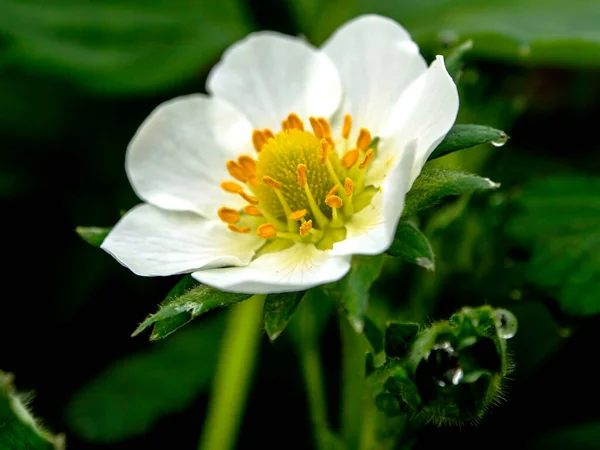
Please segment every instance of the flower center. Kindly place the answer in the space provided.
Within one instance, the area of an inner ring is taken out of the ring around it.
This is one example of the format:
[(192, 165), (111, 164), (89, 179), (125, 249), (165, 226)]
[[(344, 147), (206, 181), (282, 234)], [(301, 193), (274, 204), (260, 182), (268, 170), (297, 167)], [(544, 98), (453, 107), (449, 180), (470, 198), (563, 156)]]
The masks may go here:
[(319, 249), (331, 249), (334, 243), (344, 239), (346, 234), (345, 225), (352, 215), (368, 205), (376, 190), (371, 187), (364, 187), (365, 173), (374, 155), (373, 143), (370, 132), (364, 128), (360, 129), (355, 145), (351, 146), (349, 140), (352, 122), (349, 115), (345, 116), (340, 138), (336, 140), (332, 137), (329, 123), (326, 119), (310, 117), (312, 132), (305, 130), (303, 121), (293, 112), (282, 123), (282, 130), (276, 134), (269, 130), (253, 130), (252, 141), (258, 155), (258, 159), (242, 154), (237, 161), (227, 161), (227, 168), (230, 174), (238, 182), (226, 181), (220, 184), (225, 191), (242, 196), (249, 203), (240, 211), (226, 207), (219, 208), (218, 215), (234, 233), (254, 233), (280, 248), (298, 242), (316, 245)]

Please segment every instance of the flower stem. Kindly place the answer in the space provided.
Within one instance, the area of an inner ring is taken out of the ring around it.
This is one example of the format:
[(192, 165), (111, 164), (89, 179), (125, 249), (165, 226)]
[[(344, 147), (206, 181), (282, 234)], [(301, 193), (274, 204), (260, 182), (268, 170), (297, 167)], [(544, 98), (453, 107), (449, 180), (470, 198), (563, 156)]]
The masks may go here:
[(348, 450), (358, 450), (360, 443), (366, 390), (365, 377), (365, 359), (366, 343), (363, 336), (354, 330), (345, 316), (340, 314), (340, 326), (342, 346), (342, 407), (341, 414), (342, 434)]
[(261, 329), (261, 322), (265, 295), (256, 295), (229, 308), (227, 324), (220, 351), (220, 357), (213, 382), (212, 393), (208, 409), (208, 415), (199, 445), (199, 450), (231, 450), (235, 446), (240, 425), (248, 395), (254, 370), (258, 357)]
[(315, 336), (315, 324), (314, 309), (311, 304), (305, 304), (297, 313), (297, 321), (299, 328), (298, 350), (301, 362), (303, 374), (307, 392), (313, 430), (313, 436), (318, 450), (329, 450), (329, 445), (331, 432), (328, 425), (326, 400), (323, 383), (324, 377), (322, 365), (320, 357), (317, 336)]

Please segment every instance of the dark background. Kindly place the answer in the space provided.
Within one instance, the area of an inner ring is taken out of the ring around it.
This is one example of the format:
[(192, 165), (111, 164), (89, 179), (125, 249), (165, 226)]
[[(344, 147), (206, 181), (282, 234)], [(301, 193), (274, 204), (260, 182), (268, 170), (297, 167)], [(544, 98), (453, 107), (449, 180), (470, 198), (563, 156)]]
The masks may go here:
[[(179, 412), (166, 412), (145, 434), (119, 442), (96, 443), (74, 430), (65, 410), (75, 394), (114, 361), (153, 348), (145, 336), (129, 337), (139, 322), (152, 311), (176, 282), (176, 278), (150, 279), (136, 277), (106, 254), (82, 241), (74, 231), (77, 225), (112, 226), (124, 211), (138, 202), (129, 185), (123, 165), (126, 146), (141, 122), (159, 103), (178, 95), (203, 91), (205, 77), (225, 47), (245, 34), (222, 36), (211, 56), (200, 62), (195, 72), (141, 90), (119, 81), (119, 69), (106, 86), (85, 80), (86, 75), (42, 57), (36, 64), (14, 57), (15, 42), (32, 27), (26, 15), (12, 28), (0, 19), (0, 230), (4, 255), (0, 315), (1, 369), (15, 374), (19, 390), (35, 390), (34, 412), (53, 430), (66, 433), (68, 449), (195, 448), (205, 412), (209, 392), (203, 388)], [(521, 274), (530, 254), (503, 233), (503, 220), (512, 213), (510, 205), (496, 208), (487, 194), (475, 197), (469, 207), (488, 227), (477, 239), (469, 259), (474, 266), (491, 241), (494, 254), (489, 270), (472, 271), (469, 265), (437, 275), (423, 274), (420, 268), (402, 266), (401, 276), (381, 281), (380, 292), (395, 292), (384, 301), (399, 309), (415, 285), (435, 285), (429, 298), (428, 318), (443, 319), (463, 305), (488, 303), (512, 309), (520, 320), (520, 333), (509, 343), (517, 368), (507, 384), (506, 400), (476, 426), (441, 428), (431, 425), (420, 436), (416, 449), (456, 446), (469, 450), (482, 447), (507, 448), (521, 444), (546, 449), (538, 438), (568, 425), (599, 422), (596, 361), (600, 330), (596, 318), (573, 318), (561, 312), (554, 297), (525, 282)], [(469, 150), (449, 163), (466, 167), (502, 183), (501, 191), (509, 195), (531, 178), (564, 171), (597, 175), (600, 78), (597, 68), (564, 66), (559, 63), (522, 64), (518, 61), (469, 57), (461, 91), (461, 120), (503, 128), (512, 138), (502, 149)], [(272, 345), (264, 337), (259, 367), (237, 448), (313, 448), (301, 371), (286, 333)], [(286, 2), (255, 0), (242, 5), (247, 31), (266, 29), (292, 34), (307, 32)], [(338, 423), (336, 408), (339, 395), (339, 335), (335, 320), (330, 321), (324, 334), (322, 354), (326, 370), (332, 426)], [(439, 260), (452, 267), (453, 234), (456, 227), (436, 232)], [(59, 15), (65, 2), (43, 5), (28, 3)], [(0, 16), (9, 17), (10, 5), (0, 0)], [(444, 47), (424, 46), (426, 58)], [(519, 98), (527, 98), (526, 107), (511, 108)], [(165, 382), (178, 383), (176, 376), (165, 375)], [(79, 31), (88, 37), (84, 20)], [(156, 395), (161, 395), (162, 385), (156, 384)], [(93, 39), (105, 39), (100, 31)], [(151, 64), (141, 72), (154, 70)]]

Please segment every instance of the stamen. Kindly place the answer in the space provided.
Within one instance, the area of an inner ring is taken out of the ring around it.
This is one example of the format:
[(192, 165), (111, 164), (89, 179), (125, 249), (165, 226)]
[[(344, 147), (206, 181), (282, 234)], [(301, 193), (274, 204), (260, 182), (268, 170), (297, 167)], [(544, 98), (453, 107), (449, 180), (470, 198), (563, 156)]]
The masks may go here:
[(268, 176), (264, 176), (263, 179), (263, 181), (265, 184), (273, 189), (280, 189), (282, 183)]
[(287, 122), (291, 128), (297, 129), (301, 131), (304, 131), (304, 126), (302, 121), (298, 116), (297, 114), (293, 113), (292, 113), (288, 115)]
[(321, 149), (320, 163), (323, 164), (328, 160), (328, 157), (329, 151), (331, 147), (330, 143), (325, 139), (322, 139), (320, 143)]
[(266, 223), (261, 225), (260, 225), (257, 230), (257, 235), (262, 238), (265, 239), (276, 236), (277, 233), (275, 225), (274, 225), (270, 223)]
[(287, 120), (283, 120), (281, 123), (281, 127), (283, 131), (287, 131), (291, 128), (288, 121)]
[(248, 175), (245, 170), (241, 165), (236, 162), (232, 160), (227, 160), (226, 166), (231, 176), (237, 180), (245, 183), (249, 179)]
[(267, 129), (262, 130), (262, 132), (267, 141), (268, 140), (275, 137), (274, 136), (273, 132), (270, 129), (266, 128)]
[(345, 192), (346, 197), (350, 197), (352, 195), (353, 191), (354, 184), (352, 180), (350, 178), (346, 178), (344, 182), (344, 186)]
[(325, 138), (332, 148), (335, 148), (335, 142), (331, 136), (326, 136)]
[(252, 133), (252, 142), (254, 147), (257, 152), (261, 152), (262, 148), (266, 142), (265, 136), (262, 134), (264, 133), (259, 130), (254, 130)]
[(311, 231), (312, 227), (312, 220), (308, 220), (301, 225), (299, 230), (300, 236), (304, 236)]
[(242, 191), (238, 194), (245, 200), (252, 205), (257, 205), (259, 202), (258, 198), (257, 198), (253, 196), (249, 195)]
[(360, 163), (358, 167), (361, 169), (362, 169), (368, 166), (374, 155), (374, 153), (372, 149), (369, 149), (365, 154), (363, 161)]
[(336, 194), (339, 189), (340, 186), (337, 184), (333, 186), (326, 195), (326, 197), (328, 197), (332, 195)]
[(345, 114), (344, 119), (342, 131), (342, 136), (344, 139), (348, 139), (350, 135), (351, 131), (352, 123), (352, 118), (350, 114)]
[(225, 181), (220, 184), (220, 185), (223, 190), (230, 193), (234, 193), (237, 194), (243, 191), (243, 187), (237, 183), (235, 182), (229, 181)]
[(232, 224), (236, 223), (240, 221), (240, 216), (238, 211), (234, 209), (226, 207), (221, 207), (218, 211), (218, 215), (221, 220), (226, 223)]
[(327, 224), (328, 220), (327, 218), (323, 213), (318, 206), (311, 192), (307, 182), (307, 168), (305, 164), (299, 164), (297, 167), (298, 182), (300, 186), (304, 188), (307, 198), (311, 212), (317, 223), (322, 230)]
[(355, 164), (358, 158), (359, 154), (359, 153), (358, 149), (354, 149), (347, 151), (343, 156), (340, 163), (345, 167), (343, 168), (349, 169)]
[(249, 177), (250, 178), (255, 177), (256, 173), (256, 160), (255, 160), (251, 157), (247, 155), (243, 155), (238, 158), (238, 162), (246, 171)]
[(311, 116), (309, 119), (314, 135), (319, 138), (323, 138), (324, 136), (323, 130), (321, 125), (317, 119)]
[(330, 137), (331, 135), (331, 129), (329, 123), (326, 118), (322, 117), (318, 117), (317, 120), (321, 127), (323, 134), (324, 137)]
[(363, 151), (367, 150), (368, 147), (371, 142), (371, 133), (365, 128), (361, 128), (359, 132), (359, 136), (358, 136), (356, 144), (357, 148)]
[(261, 212), (256, 206), (252, 205), (247, 205), (243, 207), (242, 210), (245, 214), (253, 216), (262, 216), (262, 214)]
[(307, 166), (304, 164), (299, 164), (297, 167), (297, 179), (298, 183), (301, 187), (305, 187), (307, 184), (307, 178), (306, 174), (307, 170)]
[(233, 232), (245, 234), (249, 233), (251, 230), (251, 228), (246, 226), (244, 227), (239, 227), (232, 224), (228, 224), (227, 226), (229, 230), (233, 231)]
[(342, 199), (339, 196), (335, 195), (330, 195), (325, 199), (325, 203), (332, 208), (337, 209), (342, 207), (343, 203)]
[(306, 208), (301, 210), (298, 210), (291, 213), (289, 217), (292, 220), (297, 221), (301, 219), (306, 216), (307, 212)]

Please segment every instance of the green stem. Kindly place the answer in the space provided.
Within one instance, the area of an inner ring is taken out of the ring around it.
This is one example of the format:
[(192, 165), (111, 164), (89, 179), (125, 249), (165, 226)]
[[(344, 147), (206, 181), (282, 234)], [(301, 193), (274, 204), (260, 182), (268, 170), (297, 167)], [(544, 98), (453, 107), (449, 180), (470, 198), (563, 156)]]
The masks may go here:
[(366, 342), (363, 336), (355, 332), (345, 315), (341, 314), (340, 321), (342, 348), (342, 409), (341, 414), (342, 434), (348, 450), (358, 450), (360, 443), (366, 390), (365, 381), (365, 362)]
[(315, 323), (314, 310), (310, 304), (306, 304), (301, 310), (297, 312), (300, 335), (298, 342), (298, 348), (300, 356), (304, 379), (306, 386), (313, 430), (313, 434), (318, 450), (329, 450), (329, 440), (330, 432), (327, 417), (327, 410), (326, 401), (323, 383), (324, 376), (319, 351), (318, 341), (315, 335)]
[(207, 418), (199, 445), (199, 450), (230, 450), (234, 448), (236, 441), (258, 355), (261, 332), (261, 324), (265, 295), (256, 295), (229, 308), (227, 325), (221, 346), (220, 357), (213, 383)]

